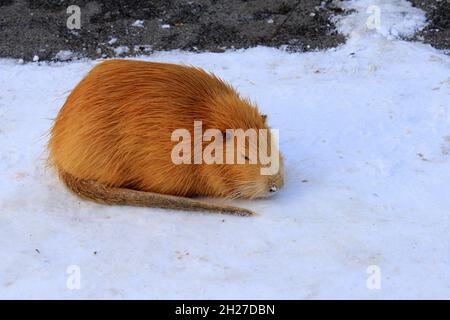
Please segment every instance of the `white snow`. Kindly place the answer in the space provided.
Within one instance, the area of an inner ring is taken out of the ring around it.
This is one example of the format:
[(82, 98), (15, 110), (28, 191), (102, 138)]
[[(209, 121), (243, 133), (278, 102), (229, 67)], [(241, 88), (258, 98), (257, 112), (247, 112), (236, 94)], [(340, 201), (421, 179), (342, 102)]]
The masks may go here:
[[(255, 210), (260, 214), (254, 219), (143, 208), (104, 206), (81, 200), (69, 193), (51, 170), (45, 167), (47, 133), (55, 116), (70, 91), (96, 62), (19, 64), (12, 60), (0, 59), (0, 298), (256, 298), (369, 298), (450, 298), (450, 57), (427, 45), (399, 40), (399, 35), (417, 28), (423, 20), (423, 12), (409, 6), (406, 1), (349, 1), (359, 11), (344, 18), (339, 26), (351, 36), (346, 44), (336, 49), (311, 53), (289, 53), (265, 47), (221, 53), (189, 53), (177, 51), (159, 53), (140, 59), (192, 64), (213, 72), (235, 85), (242, 94), (257, 102), (273, 127), (280, 129), (280, 146), (286, 160), (286, 185), (276, 196), (268, 200), (231, 202)], [(366, 29), (365, 22), (368, 4), (381, 7), (381, 31)], [(367, 268), (373, 265), (381, 271), (380, 289), (371, 289)], [(74, 275), (67, 272), (81, 271), (81, 289), (70, 290)]]
[(116, 43), (118, 39), (115, 37), (111, 37), (111, 38), (108, 42), (108, 44), (112, 45), (112, 44)]
[(114, 49), (115, 55), (118, 56), (122, 55), (129, 52), (130, 50), (128, 46), (119, 46), (115, 48)]
[(144, 27), (144, 20), (137, 20), (130, 26), (142, 28)]
[(367, 24), (369, 17), (369, 25), (371, 20), (370, 17), (376, 17), (377, 14), (380, 19), (380, 23), (378, 32), (384, 37), (391, 39), (410, 36), (423, 28), (426, 24), (426, 19), (423, 11), (417, 8), (412, 7), (410, 2), (402, 0), (351, 0), (342, 2), (341, 7), (348, 9), (356, 9), (360, 14), (354, 14), (342, 20), (338, 24), (342, 32), (352, 36), (353, 40), (372, 32), (371, 27)]
[(69, 50), (61, 50), (55, 55), (55, 59), (59, 61), (66, 61), (74, 59), (78, 57), (79, 56), (75, 53)]
[(149, 53), (153, 50), (151, 45), (135, 45), (133, 50), (136, 52), (140, 52), (138, 51)]

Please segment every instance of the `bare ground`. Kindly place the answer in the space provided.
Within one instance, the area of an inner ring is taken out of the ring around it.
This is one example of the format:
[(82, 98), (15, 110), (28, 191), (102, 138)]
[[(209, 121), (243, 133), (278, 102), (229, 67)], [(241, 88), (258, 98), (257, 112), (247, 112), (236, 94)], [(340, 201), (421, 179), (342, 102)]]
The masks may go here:
[[(71, 30), (67, 28), (66, 21), (69, 16), (66, 11), (68, 6), (75, 2), (71, 0), (0, 0), (0, 56), (31, 60), (36, 55), (42, 60), (55, 60), (60, 50), (70, 50), (78, 55), (93, 58), (120, 56), (147, 53), (157, 50), (179, 49), (205, 51), (222, 51), (228, 48), (244, 48), (260, 45), (276, 46), (287, 45), (289, 49), (303, 51), (335, 47), (346, 39), (337, 32), (329, 17), (344, 12), (327, 0), (287, 0), (281, 1), (259, 0), (230, 0), (226, 1), (206, 0), (187, 1), (183, 0), (154, 1), (132, 0), (122, 0), (114, 1), (100, 0), (94, 1), (80, 0), (76, 2), (81, 9), (81, 30)], [(141, 26), (132, 26), (137, 20), (142, 20)]]
[[(31, 61), (35, 57), (41, 60), (67, 60), (83, 57), (94, 58), (119, 57), (145, 54), (149, 54), (155, 50), (183, 49), (195, 51), (213, 51), (218, 52), (231, 48), (245, 48), (261, 45), (278, 47), (285, 46), (288, 50), (307, 51), (335, 47), (345, 41), (345, 37), (336, 31), (332, 16), (346, 14), (339, 6), (339, 1), (324, 0), (285, 0), (281, 1), (263, 0), (191, 0), (118, 0), (114, 1), (100, 0), (95, 1), (83, 0), (75, 1), (81, 10), (81, 29), (69, 29), (66, 24), (70, 15), (67, 11), (68, 6), (74, 4), (74, 0), (0, 0), (0, 57), (7, 57)], [(410, 0), (412, 4), (426, 11), (431, 24), (412, 39), (429, 43), (437, 48), (450, 49), (450, 0)]]

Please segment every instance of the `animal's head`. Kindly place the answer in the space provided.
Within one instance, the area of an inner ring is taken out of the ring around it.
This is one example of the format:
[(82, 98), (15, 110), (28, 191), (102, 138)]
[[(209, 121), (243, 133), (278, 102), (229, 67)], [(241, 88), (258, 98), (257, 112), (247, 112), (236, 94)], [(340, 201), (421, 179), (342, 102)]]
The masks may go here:
[(212, 163), (203, 165), (203, 170), (210, 184), (214, 185), (214, 190), (223, 190), (221, 196), (233, 198), (262, 198), (274, 195), (284, 184), (284, 170), (283, 159), (278, 148), (277, 132), (269, 128), (267, 124), (267, 116), (260, 114), (258, 110), (250, 101), (243, 99), (236, 95), (222, 97), (218, 98), (214, 114), (210, 116), (209, 128), (219, 128), (219, 130), (211, 130), (211, 134), (205, 136), (211, 141), (218, 141), (222, 143), (222, 150), (216, 150), (208, 149), (208, 142), (204, 143), (204, 159), (208, 154), (214, 157), (217, 152), (223, 152), (223, 164)]

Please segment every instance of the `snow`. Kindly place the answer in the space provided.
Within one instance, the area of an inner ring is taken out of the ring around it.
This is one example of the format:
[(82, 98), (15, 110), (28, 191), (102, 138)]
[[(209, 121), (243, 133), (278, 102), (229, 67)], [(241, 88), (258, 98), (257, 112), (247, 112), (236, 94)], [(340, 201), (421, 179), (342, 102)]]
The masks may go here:
[(144, 27), (144, 20), (137, 20), (130, 26), (142, 28)]
[(115, 55), (118, 56), (122, 55), (129, 52), (130, 50), (128, 46), (119, 46), (115, 48), (114, 49)]
[(112, 45), (112, 44), (116, 43), (118, 39), (115, 37), (111, 37), (111, 38), (108, 42), (108, 44)]
[(135, 45), (133, 49), (135, 52), (139, 52), (139, 51), (148, 53), (152, 52), (153, 49), (151, 45)]
[(67, 61), (78, 58), (78, 55), (75, 53), (69, 50), (61, 50), (55, 55), (55, 59), (59, 61)]
[(360, 14), (355, 14), (343, 19), (338, 23), (341, 31), (346, 34), (351, 35), (353, 39), (357, 39), (363, 33), (365, 34), (373, 32), (369, 26), (371, 19), (367, 20), (370, 16), (374, 17), (379, 16), (380, 22), (378, 32), (381, 36), (391, 40), (402, 37), (407, 37), (424, 28), (426, 24), (426, 19), (423, 11), (417, 8), (412, 7), (411, 3), (407, 1), (377, 0), (378, 1), (368, 0), (350, 0), (342, 3), (342, 7), (348, 9), (356, 9)]
[[(235, 85), (242, 94), (252, 98), (269, 117), (269, 123), (280, 130), (280, 146), (286, 160), (286, 185), (277, 195), (268, 200), (231, 202), (257, 211), (259, 216), (251, 218), (169, 211), (160, 209), (104, 206), (81, 200), (69, 193), (45, 164), (47, 134), (53, 119), (70, 91), (97, 61), (19, 64), (9, 59), (0, 60), (0, 291), (0, 298), (143, 298), (148, 299), (261, 298), (366, 298), (370, 299), (413, 298), (450, 298), (450, 103), (450, 57), (427, 45), (399, 40), (401, 36), (419, 28), (424, 13), (409, 6), (406, 1), (349, 1), (357, 11), (341, 20), (339, 27), (350, 35), (349, 41), (337, 49), (308, 53), (291, 53), (264, 47), (218, 53), (161, 52), (139, 59), (192, 64), (213, 72)], [(369, 3), (381, 8), (381, 29), (368, 29), (365, 23)], [(380, 287), (372, 286), (373, 270), (381, 272)], [(71, 281), (78, 270), (81, 276), (79, 290)]]

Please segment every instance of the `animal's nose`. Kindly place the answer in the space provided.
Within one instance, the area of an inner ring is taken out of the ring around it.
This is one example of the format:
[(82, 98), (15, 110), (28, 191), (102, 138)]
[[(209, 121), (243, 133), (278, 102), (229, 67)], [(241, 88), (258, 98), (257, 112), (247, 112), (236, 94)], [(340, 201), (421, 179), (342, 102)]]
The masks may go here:
[(269, 190), (271, 193), (272, 193), (277, 191), (277, 187), (274, 185), (272, 185)]

